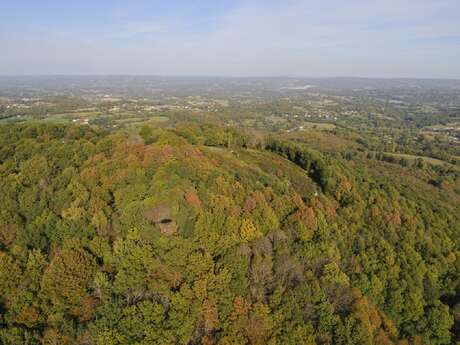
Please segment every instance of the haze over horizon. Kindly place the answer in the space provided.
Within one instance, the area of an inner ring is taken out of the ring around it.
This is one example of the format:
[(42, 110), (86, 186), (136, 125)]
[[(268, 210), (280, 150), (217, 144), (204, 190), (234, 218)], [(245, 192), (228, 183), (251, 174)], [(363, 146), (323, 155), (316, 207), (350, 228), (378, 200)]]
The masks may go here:
[(458, 18), (460, 3), (454, 0), (373, 1), (353, 0), (346, 3), (337, 0), (315, 1), (291, 0), (212, 1), (208, 0), (188, 1), (173, 0), (165, 4), (159, 1), (100, 1), (94, 4), (88, 0), (66, 3), (57, 0), (33, 1), (20, 0), (13, 2), (0, 2), (0, 75), (131, 75), (253, 77), (258, 76), (335, 77), (340, 76), (394, 78), (460, 78), (460, 22)]

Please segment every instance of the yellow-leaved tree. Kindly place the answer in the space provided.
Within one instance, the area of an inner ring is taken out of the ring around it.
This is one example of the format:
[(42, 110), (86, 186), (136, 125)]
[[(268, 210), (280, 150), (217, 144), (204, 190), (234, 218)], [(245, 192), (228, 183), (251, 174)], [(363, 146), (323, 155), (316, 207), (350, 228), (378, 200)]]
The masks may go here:
[(261, 231), (256, 228), (256, 227), (250, 219), (245, 219), (244, 218), (240, 227), (240, 235), (243, 241), (249, 242), (261, 237), (262, 235)]

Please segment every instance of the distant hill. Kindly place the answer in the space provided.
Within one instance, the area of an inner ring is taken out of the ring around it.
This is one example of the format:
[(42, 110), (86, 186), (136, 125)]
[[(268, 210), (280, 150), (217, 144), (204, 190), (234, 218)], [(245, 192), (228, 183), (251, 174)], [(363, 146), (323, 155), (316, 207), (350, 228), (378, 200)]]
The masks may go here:
[(409, 89), (432, 90), (460, 90), (460, 80), (450, 79), (390, 79), (346, 77), (326, 78), (286, 77), (248, 77), (244, 78), (230, 77), (214, 77), (198, 76), (192, 77), (170, 76), (113, 75), (101, 76), (82, 75), (82, 76), (49, 75), (41, 76), (0, 76), (0, 97), (33, 97), (53, 94), (69, 96), (82, 95), (89, 95), (97, 93), (109, 93), (127, 96), (134, 96), (141, 97), (156, 92), (165, 92), (170, 94), (183, 95), (183, 93), (201, 95), (209, 93), (216, 94), (223, 92), (279, 93), (283, 91), (301, 91), (307, 85), (323, 91), (328, 90), (348, 92), (358, 89), (369, 90), (396, 90)]

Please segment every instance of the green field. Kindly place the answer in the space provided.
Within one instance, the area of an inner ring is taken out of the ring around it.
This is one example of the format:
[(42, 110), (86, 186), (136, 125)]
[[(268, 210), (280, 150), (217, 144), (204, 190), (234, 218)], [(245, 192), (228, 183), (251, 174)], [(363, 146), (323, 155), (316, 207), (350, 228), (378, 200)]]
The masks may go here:
[(427, 163), (431, 164), (432, 165), (436, 165), (440, 166), (441, 165), (448, 164), (448, 163), (442, 160), (433, 158), (431, 157), (422, 156), (406, 154), (394, 153), (385, 152), (386, 155), (392, 156), (396, 158), (406, 159), (412, 161), (417, 159), (421, 159)]

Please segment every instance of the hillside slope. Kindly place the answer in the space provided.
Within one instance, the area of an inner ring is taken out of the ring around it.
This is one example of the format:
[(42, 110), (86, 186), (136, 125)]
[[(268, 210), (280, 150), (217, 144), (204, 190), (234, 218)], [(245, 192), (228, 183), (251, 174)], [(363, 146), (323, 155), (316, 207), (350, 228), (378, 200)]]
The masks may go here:
[(460, 313), (459, 195), (452, 189), (444, 191), (417, 174), (404, 177), (405, 169), (360, 157), (345, 159), (341, 155), (310, 148), (306, 143), (273, 137), (261, 142), (243, 133), (215, 127), (195, 126), (159, 130), (143, 129), (140, 135), (98, 132), (85, 127), (31, 124), (0, 126), (0, 344), (397, 344), (448, 344), (455, 341)]

